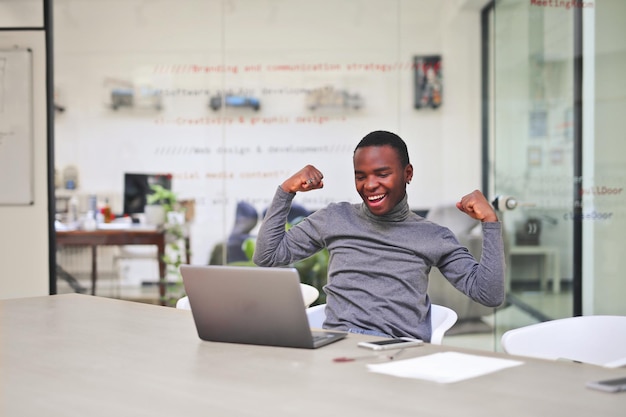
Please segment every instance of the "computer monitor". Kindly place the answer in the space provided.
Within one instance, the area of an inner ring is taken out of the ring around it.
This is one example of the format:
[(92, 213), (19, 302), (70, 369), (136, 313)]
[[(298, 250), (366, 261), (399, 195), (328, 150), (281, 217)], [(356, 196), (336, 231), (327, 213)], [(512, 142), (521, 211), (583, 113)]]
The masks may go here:
[(172, 178), (172, 174), (157, 174), (135, 173), (124, 173), (124, 195), (123, 210), (125, 215), (131, 215), (140, 213), (144, 213), (144, 208), (147, 201), (147, 196), (153, 193), (150, 185), (158, 184), (167, 189), (171, 190)]

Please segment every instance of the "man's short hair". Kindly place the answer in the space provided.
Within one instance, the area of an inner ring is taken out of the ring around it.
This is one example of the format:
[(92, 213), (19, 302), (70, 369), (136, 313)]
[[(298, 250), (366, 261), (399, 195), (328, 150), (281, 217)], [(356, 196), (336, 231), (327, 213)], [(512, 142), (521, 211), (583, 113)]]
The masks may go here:
[(356, 147), (354, 152), (360, 148), (372, 146), (383, 146), (388, 145), (395, 149), (398, 154), (402, 166), (405, 167), (410, 164), (407, 146), (405, 142), (397, 135), (391, 132), (379, 130), (380, 131), (374, 131), (366, 135), (359, 143)]

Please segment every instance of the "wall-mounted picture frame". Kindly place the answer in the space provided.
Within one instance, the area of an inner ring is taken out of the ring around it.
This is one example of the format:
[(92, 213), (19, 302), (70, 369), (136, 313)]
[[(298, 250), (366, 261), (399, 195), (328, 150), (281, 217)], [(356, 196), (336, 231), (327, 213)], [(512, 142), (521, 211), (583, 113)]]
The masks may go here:
[(414, 108), (419, 109), (429, 108), (436, 109), (442, 105), (443, 82), (442, 71), (442, 60), (441, 55), (418, 55), (413, 58), (414, 81), (415, 87)]

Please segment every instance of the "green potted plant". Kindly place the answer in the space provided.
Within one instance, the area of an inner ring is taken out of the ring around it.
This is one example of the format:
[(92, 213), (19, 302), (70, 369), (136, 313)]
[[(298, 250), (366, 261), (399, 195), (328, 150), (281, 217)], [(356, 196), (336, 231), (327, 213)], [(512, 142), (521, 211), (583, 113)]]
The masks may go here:
[[(184, 213), (179, 213), (179, 216), (173, 216), (169, 213), (181, 212), (181, 207), (178, 203), (177, 195), (171, 190), (167, 189), (159, 184), (154, 184), (150, 186), (152, 193), (147, 196), (146, 216), (148, 223), (155, 224), (164, 228), (166, 235), (166, 244), (165, 253), (162, 259), (166, 267), (165, 277), (160, 278), (167, 281), (167, 276), (177, 276), (177, 281), (173, 283), (167, 282), (168, 288), (168, 294), (165, 301), (167, 305), (175, 304), (176, 300), (184, 295), (182, 292), (182, 283), (179, 272), (179, 268), (183, 261), (185, 247), (183, 242), (185, 234), (184, 227)], [(149, 206), (153, 212), (151, 213), (154, 217), (150, 220), (148, 218)]]
[(153, 184), (149, 186), (152, 191), (152, 193), (147, 196), (147, 205), (153, 205), (157, 204), (164, 207), (166, 213), (177, 209), (177, 195), (171, 190), (166, 188), (159, 184)]
[(176, 208), (177, 197), (175, 193), (159, 184), (152, 184), (150, 186), (152, 193), (147, 195), (146, 200), (146, 206), (144, 210), (147, 223), (158, 226), (162, 226), (165, 224), (167, 217), (167, 213), (175, 210)]

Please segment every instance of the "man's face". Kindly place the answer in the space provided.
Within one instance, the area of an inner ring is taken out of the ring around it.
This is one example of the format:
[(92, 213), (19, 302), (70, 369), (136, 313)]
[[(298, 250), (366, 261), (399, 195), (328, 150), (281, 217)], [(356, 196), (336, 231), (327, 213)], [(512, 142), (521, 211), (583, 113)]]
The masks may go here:
[(413, 169), (410, 164), (403, 168), (397, 151), (389, 145), (382, 146), (370, 146), (357, 149), (353, 157), (356, 190), (371, 212), (376, 215), (383, 215), (387, 213), (405, 196), (406, 184), (412, 179)]

